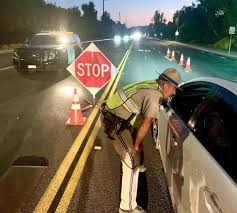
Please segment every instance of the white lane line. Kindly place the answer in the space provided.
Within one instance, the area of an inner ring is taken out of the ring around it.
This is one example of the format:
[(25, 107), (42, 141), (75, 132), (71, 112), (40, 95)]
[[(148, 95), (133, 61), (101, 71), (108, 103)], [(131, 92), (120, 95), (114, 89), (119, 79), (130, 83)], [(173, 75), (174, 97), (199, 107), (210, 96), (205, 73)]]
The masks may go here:
[(166, 56), (164, 56), (165, 58), (171, 61), (173, 61), (171, 59)]
[(12, 50), (2, 50), (4, 51), (0, 51), (0, 55), (12, 53), (14, 51)]
[(1, 71), (9, 69), (14, 68), (14, 66), (9, 66), (11, 67), (0, 68), (0, 72)]
[(100, 42), (104, 41), (113, 40), (113, 38), (109, 38), (111, 39), (105, 39), (95, 40), (85, 41), (81, 42), (82, 44), (94, 42)]

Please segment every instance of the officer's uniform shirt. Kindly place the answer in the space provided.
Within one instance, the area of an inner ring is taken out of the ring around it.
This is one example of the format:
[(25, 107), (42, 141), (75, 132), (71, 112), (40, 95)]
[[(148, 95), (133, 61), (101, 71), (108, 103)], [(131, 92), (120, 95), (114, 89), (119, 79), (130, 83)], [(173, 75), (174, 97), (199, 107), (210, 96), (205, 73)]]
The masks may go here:
[[(163, 95), (160, 89), (154, 89), (148, 88), (150, 89), (138, 89), (136, 93), (131, 96), (131, 98), (136, 105), (140, 111), (140, 116), (139, 115), (134, 121), (134, 125), (132, 126), (137, 126), (140, 121), (140, 117), (144, 117), (157, 118), (159, 113), (159, 107), (161, 103), (163, 100)], [(131, 114), (123, 105), (122, 105), (118, 107), (110, 110), (114, 115), (123, 119), (128, 119)]]

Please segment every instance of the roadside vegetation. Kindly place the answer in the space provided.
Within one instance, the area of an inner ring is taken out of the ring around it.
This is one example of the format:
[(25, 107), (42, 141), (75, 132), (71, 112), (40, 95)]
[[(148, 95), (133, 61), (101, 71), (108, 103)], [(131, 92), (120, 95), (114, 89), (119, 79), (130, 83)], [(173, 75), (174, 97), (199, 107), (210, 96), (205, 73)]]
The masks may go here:
[[(203, 45), (224, 49), (228, 49), (229, 41), (230, 37), (229, 32), (229, 26), (235, 26), (237, 31), (237, 1), (235, 0), (196, 0), (191, 6), (185, 7), (175, 13), (172, 21), (167, 23), (162, 12), (156, 11), (153, 18), (152, 22), (149, 27), (149, 31), (151, 35), (155, 35), (160, 38), (167, 39), (175, 40), (175, 33), (177, 29), (179, 32), (178, 41), (192, 43), (196, 44)], [(233, 49), (237, 50), (237, 32), (233, 37), (232, 43), (233, 45)]]

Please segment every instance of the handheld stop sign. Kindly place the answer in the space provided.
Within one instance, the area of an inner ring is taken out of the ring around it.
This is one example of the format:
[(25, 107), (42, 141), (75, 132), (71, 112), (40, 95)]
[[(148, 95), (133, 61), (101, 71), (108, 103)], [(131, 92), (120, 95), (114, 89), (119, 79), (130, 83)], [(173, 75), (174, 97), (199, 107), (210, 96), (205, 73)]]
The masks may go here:
[(94, 99), (96, 93), (105, 86), (116, 73), (117, 69), (106, 57), (96, 46), (94, 43), (91, 43), (76, 59), (73, 63), (68, 66), (67, 70), (79, 81), (80, 81), (83, 86), (92, 94)]

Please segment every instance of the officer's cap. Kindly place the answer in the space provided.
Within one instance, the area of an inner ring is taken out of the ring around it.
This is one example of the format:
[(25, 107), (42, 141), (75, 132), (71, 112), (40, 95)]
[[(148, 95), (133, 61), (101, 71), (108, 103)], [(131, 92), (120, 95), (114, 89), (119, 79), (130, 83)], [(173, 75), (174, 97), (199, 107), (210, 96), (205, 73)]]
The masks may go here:
[(177, 86), (181, 83), (181, 76), (180, 74), (176, 69), (172, 68), (168, 68), (164, 70), (163, 73), (161, 73), (158, 79), (163, 79), (172, 83)]

